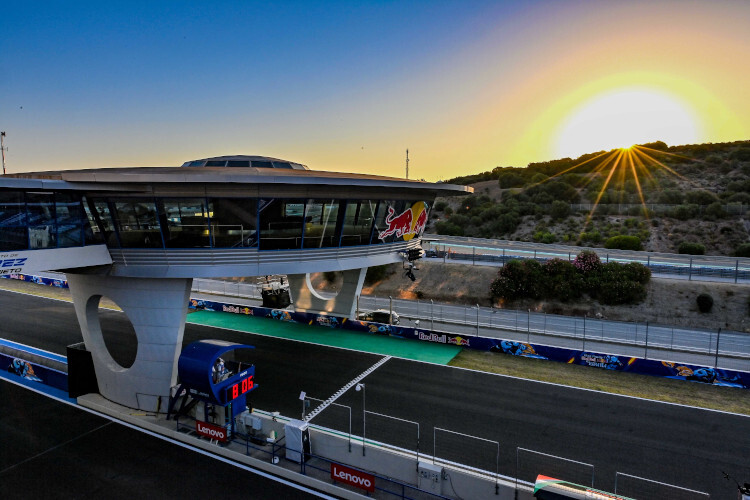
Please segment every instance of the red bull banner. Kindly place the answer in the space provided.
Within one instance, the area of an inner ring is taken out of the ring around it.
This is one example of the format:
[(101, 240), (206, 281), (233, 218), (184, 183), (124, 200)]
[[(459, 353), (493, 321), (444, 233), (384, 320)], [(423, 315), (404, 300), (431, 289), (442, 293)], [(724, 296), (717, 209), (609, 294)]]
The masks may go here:
[(382, 240), (392, 235), (397, 238), (402, 237), (405, 241), (409, 241), (416, 236), (420, 236), (426, 225), (428, 208), (425, 202), (419, 201), (396, 216), (396, 210), (391, 206), (387, 207), (387, 214), (385, 220), (386, 228), (378, 233), (378, 238)]

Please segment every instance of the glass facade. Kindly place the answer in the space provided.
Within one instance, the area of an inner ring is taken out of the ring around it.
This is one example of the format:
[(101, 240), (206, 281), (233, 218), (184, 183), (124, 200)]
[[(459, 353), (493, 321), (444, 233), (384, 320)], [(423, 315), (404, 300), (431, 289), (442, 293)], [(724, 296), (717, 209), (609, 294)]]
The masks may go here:
[(211, 231), (213, 239), (213, 246), (217, 248), (232, 248), (257, 247), (258, 243), (257, 219), (258, 207), (258, 200), (254, 198), (211, 198), (210, 203), (210, 211)]
[(359, 201), (351, 200), (346, 203), (341, 235), (341, 246), (348, 246), (365, 245), (369, 243), (372, 232), (373, 223), (378, 204), (378, 200), (365, 200)]
[(341, 206), (339, 200), (329, 199), (311, 199), (306, 202), (304, 215), (305, 225), (303, 243), (303, 248), (312, 248), (335, 247), (339, 246), (339, 242), (340, 228), (338, 224)]
[(259, 206), (260, 250), (297, 249), (301, 248), (304, 226), (305, 199), (260, 199)]
[(10, 190), (0, 190), (0, 251), (72, 247), (105, 242), (109, 248), (255, 248), (261, 250), (279, 250), (328, 248), (397, 242), (413, 237), (426, 220), (426, 205), (420, 202), (385, 200), (352, 200), (325, 198), (303, 199), (290, 198), (146, 197), (85, 197), (78, 193)]
[(84, 211), (84, 200), (81, 194), (66, 192), (27, 191), (15, 190), (1, 190), (0, 195), (0, 251), (75, 247), (90, 244), (104, 243), (102, 239), (92, 230), (92, 226)]
[(189, 199), (167, 199), (159, 200), (161, 226), (164, 228), (164, 240), (167, 248), (210, 247), (209, 217), (212, 215), (207, 202), (204, 198)]
[(124, 248), (163, 248), (163, 242), (156, 210), (155, 200), (117, 199), (109, 204), (114, 218), (114, 225), (119, 237), (120, 245)]

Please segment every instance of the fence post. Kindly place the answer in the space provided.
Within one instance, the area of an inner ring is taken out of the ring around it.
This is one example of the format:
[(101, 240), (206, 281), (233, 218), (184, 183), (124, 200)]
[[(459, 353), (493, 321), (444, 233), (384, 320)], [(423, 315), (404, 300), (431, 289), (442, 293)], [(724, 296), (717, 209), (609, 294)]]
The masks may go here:
[(734, 283), (736, 284), (738, 280), (738, 266), (739, 262), (740, 261), (736, 260), (735, 273), (734, 279)]
[(479, 304), (476, 304), (477, 308), (477, 315), (476, 332), (476, 336), (479, 336), (480, 324), (480, 308)]
[(431, 307), (431, 330), (434, 331), (434, 300), (432, 299), (430, 299)]
[(693, 258), (691, 257), (689, 261), (689, 281), (691, 281), (692, 277), (692, 268)]
[(543, 329), (545, 336), (546, 334), (546, 330), (547, 314), (545, 310), (544, 315), (544, 325)]
[(475, 261), (476, 247), (472, 247), (472, 263), (473, 267), (475, 265)]
[(392, 296), (389, 296), (389, 324), (392, 325), (393, 323), (393, 301)]
[(530, 309), (527, 309), (527, 341), (530, 342)]
[[(649, 329), (649, 323), (650, 322), (646, 321), (646, 337), (645, 342), (644, 359), (648, 359), (648, 349)], [(673, 330), (672, 333), (673, 335)]]
[(721, 326), (718, 330), (717, 335), (716, 347), (715, 360), (715, 368), (718, 368), (719, 347), (720, 343), (720, 334), (722, 329)]
[[(582, 347), (582, 351), (585, 351), (586, 334), (585, 325), (585, 316), (584, 314), (583, 327), (583, 336)], [(574, 317), (574, 323), (578, 324), (577, 323), (577, 318)]]

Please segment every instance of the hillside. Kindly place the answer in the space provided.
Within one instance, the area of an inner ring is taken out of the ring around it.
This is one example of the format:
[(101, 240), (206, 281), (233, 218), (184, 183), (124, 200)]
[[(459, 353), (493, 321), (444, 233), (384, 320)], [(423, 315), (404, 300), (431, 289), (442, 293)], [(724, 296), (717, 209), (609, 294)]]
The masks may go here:
[(623, 235), (636, 237), (642, 250), (661, 252), (750, 256), (750, 140), (730, 143), (669, 146), (660, 142), (637, 146), (630, 149), (587, 154), (575, 159), (566, 158), (548, 162), (532, 163), (523, 168), (499, 167), (481, 174), (455, 178), (446, 182), (469, 184), (476, 190), (473, 196), (436, 199), (427, 231), (443, 234), (602, 247), (613, 237)]

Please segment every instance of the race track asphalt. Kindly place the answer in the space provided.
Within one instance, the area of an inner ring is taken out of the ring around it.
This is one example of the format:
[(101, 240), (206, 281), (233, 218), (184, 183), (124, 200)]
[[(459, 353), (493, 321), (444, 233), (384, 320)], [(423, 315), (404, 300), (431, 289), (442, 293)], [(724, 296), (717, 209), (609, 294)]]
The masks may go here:
[(281, 498), (316, 498), (311, 494), (162, 440), (0, 379), (0, 399), (3, 405), (0, 421), (2, 444), (0, 448), (0, 494), (2, 498), (23, 500), (36, 499), (101, 498), (131, 500), (135, 498), (216, 498), (231, 492), (243, 498), (277, 500)]
[[(537, 473), (557, 474), (559, 461), (524, 451), (517, 455), (517, 446), (595, 465), (595, 487), (613, 491), (616, 471), (708, 492), (714, 498), (735, 498), (735, 486), (723, 478), (722, 470), (741, 481), (750, 481), (750, 417), (642, 400), (393, 358), (365, 378), (367, 410), (419, 422), (421, 452), (433, 454), (433, 429), (437, 427), (500, 443), (499, 473), (515, 477), (518, 462), (520, 478), (529, 479)], [(218, 338), (255, 345), (258, 388), (251, 401), (256, 407), (298, 418), (302, 407), (298, 397), (301, 390), (323, 400), (379, 360), (381, 356), (189, 324), (185, 331), (185, 344), (201, 338)], [(27, 315), (0, 323), (0, 337), (64, 354), (65, 346), (81, 340), (72, 304), (0, 291), (0, 305), (4, 310), (25, 311)], [(489, 470), (495, 469), (497, 445), (437, 430), (436, 456)], [(412, 449), (416, 446), (416, 426), (367, 414), (367, 437)], [(114, 350), (134, 348), (133, 338), (123, 333), (131, 327), (120, 312), (102, 311), (103, 321)], [(362, 394), (350, 389), (336, 402), (352, 407), (353, 433), (362, 435)], [(333, 409), (321, 413), (313, 422), (346, 430), (349, 421), (342, 411)], [(581, 482), (592, 474), (586, 466), (570, 465), (563, 471)], [(738, 397), (748, 397), (747, 391), (738, 390)]]

